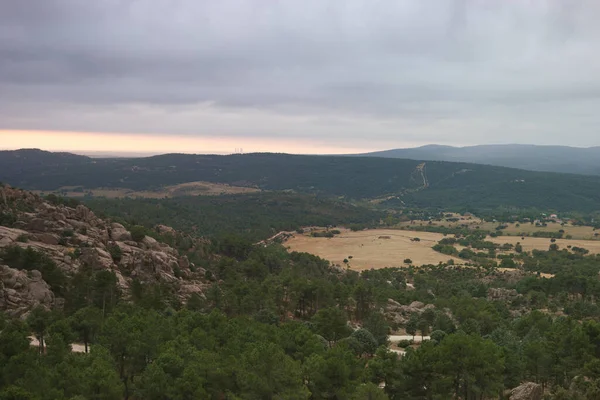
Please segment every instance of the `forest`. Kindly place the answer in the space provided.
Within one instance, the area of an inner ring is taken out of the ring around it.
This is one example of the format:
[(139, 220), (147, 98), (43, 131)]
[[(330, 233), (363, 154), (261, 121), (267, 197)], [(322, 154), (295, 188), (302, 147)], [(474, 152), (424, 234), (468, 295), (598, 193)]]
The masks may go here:
[(536, 208), (546, 210), (591, 212), (600, 210), (600, 195), (597, 190), (600, 177), (531, 171), (475, 164), (429, 161), (425, 163), (424, 170), (428, 184), (423, 189), (423, 179), (417, 167), (422, 163), (416, 160), (333, 156), (306, 156), (268, 153), (240, 154), (226, 156), (170, 154), (144, 158), (120, 159), (95, 159), (64, 153), (52, 153), (36, 150), (0, 151), (0, 181), (26, 189), (50, 191), (69, 186), (80, 186), (84, 188), (121, 187), (138, 190), (151, 190), (179, 183), (203, 181), (259, 188), (265, 190), (290, 190), (354, 200), (381, 198), (388, 200), (383, 204), (390, 208), (414, 207), (453, 210), (466, 208), (477, 212), (504, 207), (523, 209)]
[(380, 219), (387, 215), (384, 211), (355, 205), (328, 197), (306, 194), (299, 194), (279, 192), (265, 192), (253, 194), (210, 196), (194, 196), (163, 199), (133, 199), (127, 198), (119, 199), (89, 198), (83, 199), (84, 203), (100, 215), (115, 216), (125, 224), (150, 226), (165, 224), (194, 235), (211, 237), (235, 233), (250, 239), (259, 240), (265, 239), (281, 231), (294, 231), (303, 226), (332, 226), (346, 224), (358, 224), (364, 227), (378, 225)]
[[(600, 393), (600, 311), (594, 301), (600, 294), (597, 276), (600, 270), (597, 256), (558, 251), (525, 253), (525, 268), (533, 271), (509, 278), (494, 268), (465, 268), (443, 265), (357, 272), (334, 268), (326, 261), (305, 253), (288, 253), (281, 245), (255, 246), (242, 237), (230, 236), (211, 242), (203, 254), (193, 254), (185, 241), (178, 242), (179, 249), (204, 268), (211, 283), (203, 298), (196, 296), (183, 305), (167, 285), (134, 285), (127, 298), (119, 290), (113, 273), (85, 268), (68, 279), (61, 279), (44, 256), (8, 248), (0, 257), (12, 267), (24, 268), (34, 256), (36, 263), (48, 265), (42, 272), (53, 283), (52, 288), (66, 300), (62, 311), (33, 310), (24, 321), (2, 318), (0, 333), (0, 399), (267, 399), (494, 399), (524, 381), (538, 382), (552, 399), (596, 399)], [(387, 350), (389, 330), (403, 328), (410, 334), (430, 334), (432, 339), (416, 347), (407, 342), (403, 358)], [(404, 305), (418, 300), (434, 307), (410, 315), (406, 322), (394, 322), (386, 305), (392, 300)], [(70, 352), (71, 342), (84, 343), (90, 354)], [(30, 347), (28, 337), (32, 332), (39, 340), (41, 348)], [(500, 300), (489, 296), (494, 290), (512, 294)], [(536, 271), (555, 271), (555, 277), (539, 278)]]
[[(509, 257), (500, 254), (504, 249), (485, 239), (490, 232), (473, 232), (454, 227), (433, 249), (467, 260), (465, 267), (450, 263), (359, 271), (340, 267), (311, 254), (290, 252), (281, 244), (255, 244), (278, 230), (294, 230), (310, 224), (335, 226), (351, 222), (356, 229), (396, 222), (404, 215), (316, 194), (265, 192), (246, 195), (160, 199), (84, 199), (96, 213), (111, 221), (122, 222), (131, 234), (131, 241), (140, 242), (148, 236), (172, 246), (203, 277), (202, 295), (181, 296), (178, 285), (160, 281), (141, 281), (133, 276), (128, 291), (122, 291), (116, 272), (85, 263), (76, 271), (67, 272), (43, 252), (27, 247), (27, 235), (17, 238), (18, 244), (0, 249), (1, 264), (30, 274), (36, 269), (62, 305), (53, 309), (35, 307), (22, 319), (0, 316), (0, 399), (218, 399), (439, 400), (451, 398), (464, 400), (507, 399), (509, 391), (527, 381), (539, 385), (547, 399), (597, 399), (600, 395), (600, 309), (597, 304), (599, 292), (600, 257), (580, 247), (560, 248), (549, 239), (548, 250), (527, 252), (517, 248)], [(1, 224), (7, 227), (23, 226), (15, 216), (34, 212), (30, 202), (11, 200), (14, 208), (1, 211)], [(63, 230), (58, 242), (71, 247), (69, 257), (80, 257), (86, 244), (70, 240), (81, 232)], [(44, 198), (47, 209), (82, 209), (76, 200), (51, 195)], [(165, 222), (181, 230), (175, 234), (161, 233), (152, 227)], [(389, 334), (406, 334), (414, 339), (390, 343)], [(119, 247), (108, 243), (109, 258), (121, 258)], [(412, 209), (410, 216), (441, 215), (427, 210)]]

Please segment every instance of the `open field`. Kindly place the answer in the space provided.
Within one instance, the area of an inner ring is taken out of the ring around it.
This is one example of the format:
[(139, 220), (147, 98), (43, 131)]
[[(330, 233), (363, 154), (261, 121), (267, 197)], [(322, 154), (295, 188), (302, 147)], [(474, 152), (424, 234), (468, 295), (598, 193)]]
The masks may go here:
[[(502, 236), (494, 238), (488, 237), (486, 240), (499, 244), (509, 243), (514, 245), (518, 242), (520, 242), (524, 251), (541, 250), (547, 250), (552, 243), (549, 238), (543, 238), (525, 237), (522, 239), (518, 236)], [(559, 245), (559, 249), (567, 248), (567, 246), (580, 247), (589, 250), (591, 254), (600, 254), (600, 241), (596, 240), (556, 239), (555, 244)]]
[[(382, 229), (353, 232), (349, 230), (343, 230), (341, 234), (331, 238), (317, 238), (306, 235), (297, 234), (288, 240), (285, 244), (291, 251), (308, 252), (328, 260), (336, 264), (343, 265), (343, 259), (349, 259), (350, 268), (354, 270), (362, 270), (374, 268), (397, 267), (408, 266), (403, 261), (408, 258), (412, 260), (414, 265), (436, 264), (452, 259), (459, 264), (464, 261), (437, 252), (430, 248), (443, 238), (443, 234), (424, 232), (411, 232), (399, 230)], [(419, 242), (410, 240), (416, 237), (420, 238)], [(390, 237), (385, 239), (379, 237)]]
[[(153, 191), (136, 191), (125, 188), (106, 188), (84, 189), (80, 187), (64, 187), (51, 193), (58, 194), (69, 197), (83, 197), (88, 194), (95, 197), (118, 198), (128, 197), (133, 198), (139, 197), (144, 198), (156, 198), (154, 199), (188, 196), (197, 196), (201, 195), (208, 196), (215, 196), (225, 194), (236, 194), (253, 193), (261, 190), (249, 187), (231, 186), (226, 184), (198, 181), (169, 186)], [(43, 192), (37, 191), (33, 191), (39, 194)]]
[[(440, 221), (432, 221), (431, 225), (438, 226), (455, 227), (465, 225), (472, 229), (477, 229), (491, 231), (495, 231), (496, 227), (500, 225), (508, 226), (502, 230), (503, 235), (519, 236), (523, 235), (527, 236), (537, 232), (555, 232), (564, 231), (564, 236), (571, 235), (573, 239), (588, 240), (592, 240), (597, 239), (596, 232), (591, 226), (576, 226), (566, 223), (564, 226), (555, 222), (547, 222), (547, 226), (536, 226), (530, 223), (511, 223), (485, 222), (476, 217), (462, 217), (460, 221), (454, 222), (444, 220)], [(429, 224), (429, 221), (424, 221), (416, 220), (412, 223), (408, 222), (401, 222), (398, 226), (409, 230), (411, 226), (425, 226)]]
[[(509, 234), (512, 236), (517, 236), (531, 234), (535, 232), (559, 232), (560, 230), (564, 230), (564, 236), (571, 235), (573, 239), (588, 240), (594, 240), (596, 231), (594, 231), (593, 227), (587, 226), (575, 226), (568, 224), (561, 226), (561, 224), (553, 222), (548, 222), (546, 227), (543, 226), (537, 227), (533, 224), (529, 223), (521, 223), (518, 227), (516, 223), (506, 224), (508, 228), (502, 229), (503, 235)], [(480, 229), (494, 231), (498, 223), (487, 222), (480, 225)]]
[[(594, 233), (593, 228), (588, 226), (561, 226), (560, 224), (548, 223), (548, 227), (538, 227), (528, 224), (529, 230), (524, 231), (525, 224), (515, 228), (514, 224), (509, 224), (509, 228), (502, 230), (503, 234), (511, 233), (511, 236), (499, 236), (495, 238), (488, 236), (485, 240), (500, 244), (509, 243), (515, 245), (519, 242), (522, 246), (524, 251), (541, 250), (548, 250), (551, 243), (551, 238), (545, 238), (517, 235), (517, 233), (532, 233), (538, 231), (558, 232), (561, 229), (565, 229), (565, 234), (571, 234), (574, 239), (556, 239), (556, 244), (562, 249), (568, 246), (585, 248), (593, 254), (600, 254), (600, 240), (594, 239)], [(405, 235), (422, 237), (423, 232), (406, 230), (401, 230)], [(481, 229), (488, 229), (492, 231), (499, 224), (485, 223)], [(454, 245), (459, 251), (463, 248), (458, 245)], [(490, 227), (485, 227), (485, 224), (490, 224)], [(512, 225), (512, 234), (510, 225)], [(517, 232), (516, 229), (522, 229)]]
[[(375, 229), (355, 232), (343, 229), (341, 234), (332, 238), (312, 237), (307, 234), (302, 235), (296, 234), (285, 243), (290, 251), (309, 252), (337, 264), (343, 266), (343, 260), (348, 258), (350, 269), (357, 270), (374, 269), (389, 267), (406, 267), (404, 259), (412, 259), (412, 265), (418, 266), (429, 264), (436, 264), (452, 259), (458, 264), (464, 264), (464, 260), (436, 252), (431, 247), (445, 236), (437, 233), (388, 229)], [(541, 250), (547, 250), (552, 242), (549, 238), (541, 238), (513, 236), (502, 236), (494, 238), (489, 237), (485, 239), (498, 244), (509, 243), (515, 245), (520, 242), (524, 251)], [(557, 239), (555, 243), (562, 249), (568, 246), (585, 248), (592, 254), (600, 254), (600, 240), (562, 239)], [(420, 242), (410, 240), (418, 237)], [(454, 246), (460, 250), (461, 246)]]

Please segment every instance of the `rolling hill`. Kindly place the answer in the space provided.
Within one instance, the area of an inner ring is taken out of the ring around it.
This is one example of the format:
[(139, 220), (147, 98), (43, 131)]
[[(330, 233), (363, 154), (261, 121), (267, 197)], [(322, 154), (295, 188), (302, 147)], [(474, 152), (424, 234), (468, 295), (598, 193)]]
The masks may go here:
[(371, 157), (308, 156), (263, 153), (223, 156), (172, 154), (137, 159), (98, 159), (28, 150), (20, 152), (18, 157), (11, 152), (0, 153), (0, 181), (23, 188), (51, 191), (67, 186), (79, 186), (83, 188), (118, 187), (140, 190), (149, 190), (186, 182), (201, 181), (224, 183), (239, 186), (255, 187), (265, 190), (287, 190), (353, 199), (377, 199), (384, 202), (391, 197), (390, 205), (445, 208), (487, 208), (506, 207), (550, 209), (560, 211), (583, 211), (588, 212), (600, 210), (600, 177), (542, 172), (475, 164), (434, 161), (421, 162), (416, 160)]
[(526, 169), (528, 170), (595, 175), (600, 175), (600, 147), (580, 148), (564, 146), (546, 146), (509, 144), (507, 145), (485, 145), (462, 147), (457, 147), (437, 145), (429, 145), (415, 148), (395, 149), (363, 154), (358, 156), (396, 158), (437, 161), (465, 162)]

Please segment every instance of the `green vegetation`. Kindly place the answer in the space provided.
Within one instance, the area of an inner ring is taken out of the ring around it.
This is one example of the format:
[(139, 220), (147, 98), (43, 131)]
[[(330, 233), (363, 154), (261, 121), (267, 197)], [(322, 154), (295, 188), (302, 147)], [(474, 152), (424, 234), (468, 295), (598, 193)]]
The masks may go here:
[[(132, 160), (103, 160), (91, 167), (84, 158), (68, 161), (79, 166), (74, 176), (94, 183), (116, 183), (125, 169), (133, 185), (147, 186), (154, 173), (157, 185), (175, 179), (214, 180), (279, 189), (289, 186), (304, 193), (266, 192), (244, 195), (163, 199), (86, 199), (96, 213), (108, 215), (125, 224), (137, 242), (149, 235), (166, 241), (187, 256), (204, 278), (202, 294), (183, 299), (176, 284), (132, 280), (129, 289), (123, 291), (114, 272), (83, 265), (68, 275), (43, 253), (17, 246), (5, 247), (0, 253), (2, 263), (23, 271), (39, 270), (60, 302), (54, 311), (34, 307), (24, 321), (0, 314), (0, 399), (309, 399), (338, 400), (387, 399), (432, 400), (452, 398), (464, 400), (502, 398), (504, 391), (530, 380), (543, 386), (549, 399), (597, 399), (600, 392), (600, 283), (600, 257), (578, 247), (562, 248), (549, 241), (548, 251), (525, 252), (519, 243), (512, 250), (486, 240), (486, 234), (503, 232), (500, 225), (491, 232), (445, 227), (447, 236), (434, 247), (439, 252), (469, 260), (470, 267), (457, 267), (453, 263), (415, 267), (408, 257), (403, 267), (358, 272), (332, 266), (329, 262), (306, 253), (288, 253), (283, 246), (252, 244), (283, 230), (293, 232), (308, 225), (361, 227), (396, 223), (408, 213), (383, 212), (350, 204), (348, 198), (360, 198), (414, 187), (415, 183), (399, 173), (415, 162), (403, 160), (366, 162), (362, 159), (268, 155), (205, 157), (175, 155), (136, 160), (137, 169), (127, 169)], [(468, 206), (492, 207), (523, 200), (526, 208), (546, 204), (545, 194), (514, 190), (495, 200), (496, 184), (526, 172), (477, 166), (449, 177), (448, 163), (428, 163), (430, 188), (416, 192), (404, 192), (403, 202), (424, 202), (434, 210), (439, 202), (457, 206), (462, 195)], [(595, 196), (569, 185), (557, 207), (595, 207)], [(402, 329), (414, 339), (431, 335), (431, 341), (397, 343), (407, 351), (403, 358), (388, 350), (388, 334)], [(161, 236), (149, 227), (165, 223), (186, 232)], [(49, 167), (48, 182), (66, 182), (63, 169)], [(527, 176), (537, 190), (544, 189), (546, 174)], [(124, 257), (117, 243), (106, 247), (115, 262)], [(69, 345), (72, 341), (84, 344), (84, 354), (71, 353)], [(66, 229), (59, 240), (73, 244), (75, 232)], [(288, 161), (280, 176), (272, 175), (269, 169)], [(76, 202), (53, 196), (52, 203), (76, 206)], [(568, 177), (587, 188), (593, 179)], [(212, 236), (198, 246), (192, 236)], [(168, 161), (177, 168), (177, 175), (163, 168)], [(29, 345), (29, 334), (40, 340), (37, 348)], [(0, 222), (10, 224), (13, 218), (4, 212)], [(14, 210), (28, 211), (26, 203), (13, 205)], [(515, 268), (511, 273), (497, 271), (499, 266)], [(479, 184), (470, 198), (463, 191)], [(456, 193), (457, 199), (443, 200), (448, 193)], [(348, 254), (343, 263), (351, 266), (353, 257)], [(443, 229), (428, 224), (418, 229)], [(411, 311), (397, 311), (401, 304)], [(324, 232), (334, 236), (336, 228)], [(370, 186), (361, 179), (374, 180)], [(423, 211), (435, 215), (440, 211)]]
[(43, 279), (47, 282), (51, 289), (56, 295), (61, 296), (66, 293), (68, 280), (64, 272), (57, 266), (55, 262), (43, 253), (37, 251), (29, 247), (25, 249), (17, 246), (9, 246), (4, 248), (0, 249), (0, 259), (7, 265), (12, 268), (19, 270), (24, 270), (29, 271), (36, 270), (40, 272)]
[(82, 186), (86, 188), (121, 187), (138, 190), (150, 190), (169, 185), (195, 181), (205, 181), (255, 187), (268, 190), (290, 190), (356, 199), (393, 197), (382, 203), (386, 207), (400, 208), (409, 207), (470, 211), (479, 214), (492, 210), (506, 209), (527, 210), (532, 209), (564, 211), (595, 212), (600, 209), (600, 195), (597, 190), (600, 177), (526, 171), (508, 168), (462, 163), (426, 162), (426, 170), (429, 186), (423, 190), (419, 190), (422, 181), (414, 173), (420, 161), (361, 157), (301, 156), (281, 154), (255, 154), (219, 156), (173, 154), (137, 159), (94, 159), (33, 151), (0, 153), (0, 179), (13, 185), (30, 189), (55, 190), (65, 186)]
[[(569, 398), (592, 398), (600, 380), (594, 365), (599, 364), (600, 310), (594, 301), (600, 294), (597, 278), (600, 268), (599, 258), (565, 250), (522, 254), (525, 270), (556, 272), (549, 280), (532, 275), (509, 281), (492, 269), (428, 266), (421, 268), (370, 270), (361, 273), (332, 269), (326, 261), (307, 254), (286, 252), (281, 246), (253, 246), (243, 239), (233, 237), (212, 243), (219, 256), (205, 261), (213, 281), (204, 298), (194, 297), (184, 306), (171, 288), (158, 284), (134, 284), (126, 302), (117, 287), (114, 273), (84, 268), (69, 279), (60, 293), (67, 299), (62, 313), (35, 309), (25, 322), (2, 319), (4, 327), (0, 333), (0, 399), (17, 394), (25, 398), (52, 399), (89, 398), (94, 393), (102, 393), (103, 398), (188, 398), (220, 398), (231, 395), (238, 398), (351, 399), (385, 381), (386, 387), (372, 395), (391, 399), (464, 398), (497, 397), (502, 391), (528, 379), (543, 384), (554, 394), (565, 390)], [(410, 342), (399, 343), (408, 351), (403, 359), (385, 350), (390, 324), (379, 311), (391, 299), (404, 305), (418, 300), (435, 306), (412, 316), (403, 327), (410, 335), (431, 335), (433, 340), (413, 349)], [(40, 256), (26, 250), (11, 249), (3, 258), (14, 266), (45, 263)], [(501, 301), (487, 299), (488, 289), (517, 290), (511, 298)], [(75, 340), (92, 347), (90, 355), (69, 353), (68, 343)], [(25, 337), (32, 332), (40, 341), (40, 349), (30, 348)], [(564, 318), (531, 310), (543, 308), (565, 312)], [(355, 331), (347, 324), (349, 319), (363, 326)], [(415, 290), (405, 290), (407, 280), (413, 282)], [(475, 244), (479, 238), (468, 238)]]
[[(274, 192), (239, 195), (227, 195), (215, 197), (186, 197), (167, 199), (88, 199), (85, 203), (97, 213), (113, 216), (119, 216), (118, 220), (128, 225), (143, 225), (149, 227), (159, 224), (165, 224), (180, 230), (192, 233), (199, 236), (219, 236), (234, 232), (253, 240), (265, 239), (280, 231), (294, 231), (303, 226), (326, 226), (350, 223), (361, 223), (375, 226), (385, 213), (314, 195), (305, 195)], [(130, 227), (132, 234), (139, 231), (139, 236), (143, 234), (138, 227)], [(335, 235), (335, 229), (322, 234)]]

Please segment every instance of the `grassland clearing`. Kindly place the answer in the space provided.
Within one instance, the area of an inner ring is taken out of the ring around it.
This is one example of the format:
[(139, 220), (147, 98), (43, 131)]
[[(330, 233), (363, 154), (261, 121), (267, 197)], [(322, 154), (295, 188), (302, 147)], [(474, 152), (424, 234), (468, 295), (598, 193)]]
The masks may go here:
[[(439, 233), (390, 229), (376, 229), (354, 232), (344, 229), (340, 233), (332, 238), (313, 237), (308, 234), (295, 234), (284, 244), (290, 251), (307, 252), (328, 260), (337, 265), (344, 266), (344, 260), (348, 260), (349, 267), (353, 270), (363, 270), (375, 268), (418, 266), (432, 264), (444, 263), (451, 259), (457, 264), (463, 264), (468, 261), (434, 251), (432, 247), (445, 236)], [(514, 245), (520, 243), (524, 251), (541, 250), (548, 250), (550, 245), (554, 243), (558, 245), (559, 249), (564, 249), (569, 246), (587, 249), (592, 254), (600, 254), (600, 240), (570, 239), (558, 239), (554, 242), (547, 238), (512, 236), (501, 236), (493, 238), (489, 236), (485, 239), (500, 245), (507, 243)], [(514, 251), (500, 252), (506, 254), (514, 253)], [(405, 259), (411, 259), (411, 263), (405, 263)], [(454, 245), (460, 251), (462, 246)]]
[[(373, 268), (377, 269), (388, 267), (405, 267), (409, 265), (403, 261), (410, 258), (411, 264), (416, 266), (446, 262), (452, 258), (456, 263), (464, 263), (460, 259), (436, 252), (431, 247), (444, 237), (441, 233), (417, 232), (389, 229), (374, 229), (354, 232), (342, 229), (340, 234), (332, 238), (312, 237), (306, 234), (296, 234), (285, 243), (290, 251), (307, 252), (328, 260), (343, 267), (345, 258), (352, 270), (364, 270)], [(413, 239), (419, 237), (419, 242)]]
[(545, 226), (537, 226), (532, 223), (514, 223), (486, 222), (479, 218), (475, 217), (462, 217), (457, 215), (453, 216), (459, 221), (449, 221), (445, 218), (440, 221), (430, 221), (418, 220), (403, 222), (398, 225), (399, 228), (409, 230), (413, 227), (418, 226), (425, 226), (464, 227), (472, 229), (484, 230), (494, 232), (498, 226), (502, 225), (506, 227), (501, 230), (502, 235), (519, 236), (530, 236), (537, 232), (550, 232), (557, 233), (562, 232), (565, 237), (568, 235), (574, 239), (583, 240), (598, 240), (600, 237), (600, 232), (596, 232), (592, 226), (580, 226), (572, 225), (568, 223), (562, 224), (555, 222), (548, 221)]
[(558, 239), (554, 242), (547, 238), (528, 237), (512, 236), (500, 236), (495, 238), (489, 237), (486, 240), (502, 245), (502, 244), (509, 243), (514, 245), (520, 243), (524, 251), (541, 250), (548, 250), (550, 245), (553, 243), (559, 246), (559, 250), (564, 249), (569, 246), (574, 247), (578, 247), (586, 249), (592, 254), (600, 254), (600, 241), (596, 240), (564, 239)]

